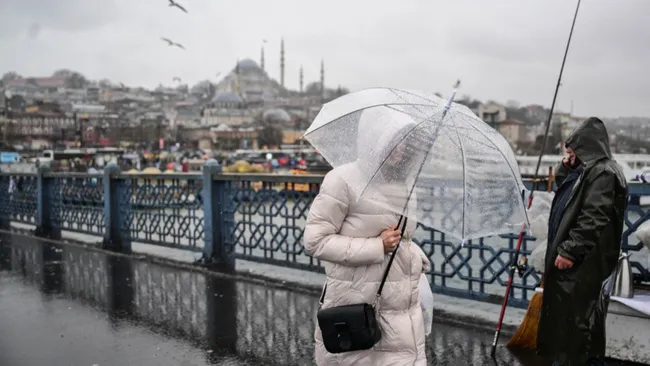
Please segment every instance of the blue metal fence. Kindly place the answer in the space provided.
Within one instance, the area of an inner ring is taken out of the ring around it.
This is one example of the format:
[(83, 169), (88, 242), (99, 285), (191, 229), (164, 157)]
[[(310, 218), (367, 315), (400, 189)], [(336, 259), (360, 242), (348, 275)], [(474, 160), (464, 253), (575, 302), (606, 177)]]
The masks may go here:
[[(103, 246), (110, 250), (129, 251), (135, 242), (203, 253), (201, 263), (233, 271), (236, 259), (276, 265), (313, 272), (324, 272), (320, 262), (305, 253), (302, 246), (303, 228), (311, 204), (318, 191), (323, 176), (294, 176), (234, 174), (221, 174), (217, 162), (208, 162), (200, 174), (124, 174), (112, 165), (101, 175), (54, 173), (42, 169), (36, 174), (14, 175), (0, 173), (0, 229), (10, 229), (12, 223), (33, 224), (37, 236), (60, 239), (62, 231), (82, 233), (100, 238)], [(495, 302), (503, 293), (518, 233), (474, 240), (464, 246), (433, 229), (421, 226), (413, 239), (430, 256), (432, 263), (430, 281), (435, 292)], [(650, 281), (647, 251), (633, 234), (641, 223), (650, 218), (650, 206), (644, 206), (642, 201), (650, 195), (650, 185), (632, 183), (629, 188), (631, 198), (626, 215), (626, 227), (621, 245), (623, 250), (639, 253), (631, 257), (636, 281)], [(510, 303), (515, 306), (525, 306), (531, 293), (541, 280), (539, 276), (530, 268), (516, 281)], [(529, 254), (535, 239), (527, 236), (522, 248), (524, 254)]]

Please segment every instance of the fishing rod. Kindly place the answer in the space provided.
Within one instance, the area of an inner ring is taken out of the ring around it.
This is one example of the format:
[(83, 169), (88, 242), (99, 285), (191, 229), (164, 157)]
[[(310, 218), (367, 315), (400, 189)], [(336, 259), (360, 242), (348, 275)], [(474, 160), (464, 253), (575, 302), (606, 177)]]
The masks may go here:
[[(581, 0), (578, 0), (570, 31), (555, 90), (546, 125), (541, 149), (536, 166), (533, 178), (533, 186), (528, 199), (527, 209), (531, 208), (534, 193), (537, 188), (539, 171), (546, 146), (554, 109), (561, 82), (564, 69), (573, 34), (581, 2)], [(515, 272), (518, 272), (519, 276), (523, 276), (524, 271), (527, 261), (525, 255), (522, 259), (523, 264), (519, 264), (518, 258), (520, 254), (522, 244), (526, 231), (524, 226), (520, 232), (512, 261), (509, 270), (509, 276), (497, 326), (495, 333), (491, 350), (491, 355), (494, 359), (498, 341), (501, 331), (504, 317), (512, 287)]]

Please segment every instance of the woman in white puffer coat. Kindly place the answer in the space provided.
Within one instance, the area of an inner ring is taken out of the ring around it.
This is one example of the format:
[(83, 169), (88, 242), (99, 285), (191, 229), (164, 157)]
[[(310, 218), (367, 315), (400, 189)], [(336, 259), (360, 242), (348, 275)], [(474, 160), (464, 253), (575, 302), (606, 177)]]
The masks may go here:
[[(418, 287), (421, 274), (430, 270), (430, 261), (419, 247), (410, 240), (417, 226), (413, 213), (417, 211), (413, 199), (408, 206), (409, 218), (405, 232), (400, 237), (395, 230), (400, 217), (375, 201), (363, 198), (357, 201), (354, 189), (348, 184), (357, 174), (363, 174), (362, 160), (336, 168), (327, 174), (311, 207), (304, 232), (304, 245), (307, 252), (314, 257), (323, 261), (327, 277), (323, 308), (362, 303), (372, 304), (391, 252), (400, 244), (377, 306), (377, 317), (383, 338), (371, 349), (337, 354), (330, 354), (324, 347), (320, 330), (317, 323), (315, 335), (315, 356), (317, 365), (367, 365), (371, 366), (392, 365), (426, 365), (425, 344), (425, 332)], [(381, 145), (390, 142), (403, 131), (411, 127), (411, 122), (385, 129), (380, 136), (370, 136), (360, 133), (358, 139), (358, 148)], [(406, 192), (406, 183), (388, 180), (381, 188), (382, 197), (394, 197), (396, 192)], [(370, 131), (364, 124), (373, 122), (376, 115), (370, 110), (363, 112), (359, 125), (359, 131)], [(398, 160), (393, 163), (398, 164), (404, 162)]]

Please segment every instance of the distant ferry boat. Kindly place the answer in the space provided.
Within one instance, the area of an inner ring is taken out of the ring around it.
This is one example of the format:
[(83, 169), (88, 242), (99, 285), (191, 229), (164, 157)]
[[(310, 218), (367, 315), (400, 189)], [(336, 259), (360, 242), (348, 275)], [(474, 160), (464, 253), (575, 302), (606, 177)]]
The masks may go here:
[[(646, 154), (613, 154), (613, 158), (621, 167), (628, 181), (632, 181), (639, 175), (645, 173), (650, 172), (650, 155)], [(516, 157), (520, 172), (523, 177), (531, 177), (535, 174), (535, 170), (538, 159), (538, 156), (518, 156)], [(547, 175), (550, 167), (555, 167), (562, 158), (557, 155), (543, 155), (539, 171), (539, 175)]]

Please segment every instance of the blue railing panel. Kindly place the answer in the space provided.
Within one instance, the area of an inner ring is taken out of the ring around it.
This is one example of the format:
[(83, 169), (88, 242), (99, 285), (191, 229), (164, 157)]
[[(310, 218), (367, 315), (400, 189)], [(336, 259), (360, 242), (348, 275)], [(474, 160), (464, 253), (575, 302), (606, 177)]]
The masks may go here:
[(291, 182), (274, 182), (232, 181), (227, 185), (229, 201), (232, 203), (226, 207), (227, 216), (235, 219), (226, 224), (230, 231), (228, 245), (233, 247), (237, 258), (254, 261), (279, 264), (289, 267), (320, 272), (324, 271), (319, 262), (305, 253), (302, 243), (304, 227), (309, 209), (317, 193), (318, 184), (298, 184)]
[(103, 235), (105, 231), (104, 224), (104, 202), (103, 179), (101, 176), (83, 177), (76, 176), (72, 177), (62, 177), (58, 175), (54, 178), (54, 196), (51, 203), (53, 213), (52, 226), (61, 230), (65, 230), (95, 235)]
[(37, 201), (37, 176), (33, 174), (19, 175), (11, 175), (3, 174), (0, 178), (0, 203), (6, 211), (11, 221), (30, 224), (35, 224)]
[(176, 175), (168, 177), (149, 177), (144, 175), (128, 178), (128, 184), (131, 188), (131, 205), (132, 209), (131, 238), (133, 242), (147, 243), (175, 248), (188, 249), (199, 252), (203, 246), (203, 236), (204, 224), (203, 220), (202, 181), (198, 176), (183, 178)]
[(650, 184), (640, 184), (638, 183), (629, 185), (630, 202), (628, 205), (625, 216), (625, 226), (621, 245), (623, 250), (631, 254), (630, 261), (635, 279), (639, 281), (645, 281), (650, 282), (650, 257), (648, 249), (636, 238), (635, 232), (641, 224), (650, 219)]
[[(503, 289), (507, 282), (509, 274), (508, 267), (512, 260), (519, 234), (505, 235), (468, 241), (463, 245), (457, 239), (449, 239), (445, 234), (433, 229), (419, 225), (419, 229), (413, 240), (421, 247), (431, 260), (432, 268), (428, 275), (434, 291), (451, 295), (483, 299), (487, 299), (492, 297), (503, 296)], [(513, 286), (512, 301), (523, 306), (527, 300), (529, 294), (539, 283), (540, 277), (530, 268), (525, 272), (521, 278), (516, 277)], [(522, 246), (522, 255), (531, 254), (527, 244), (535, 239), (531, 237), (525, 237)]]

